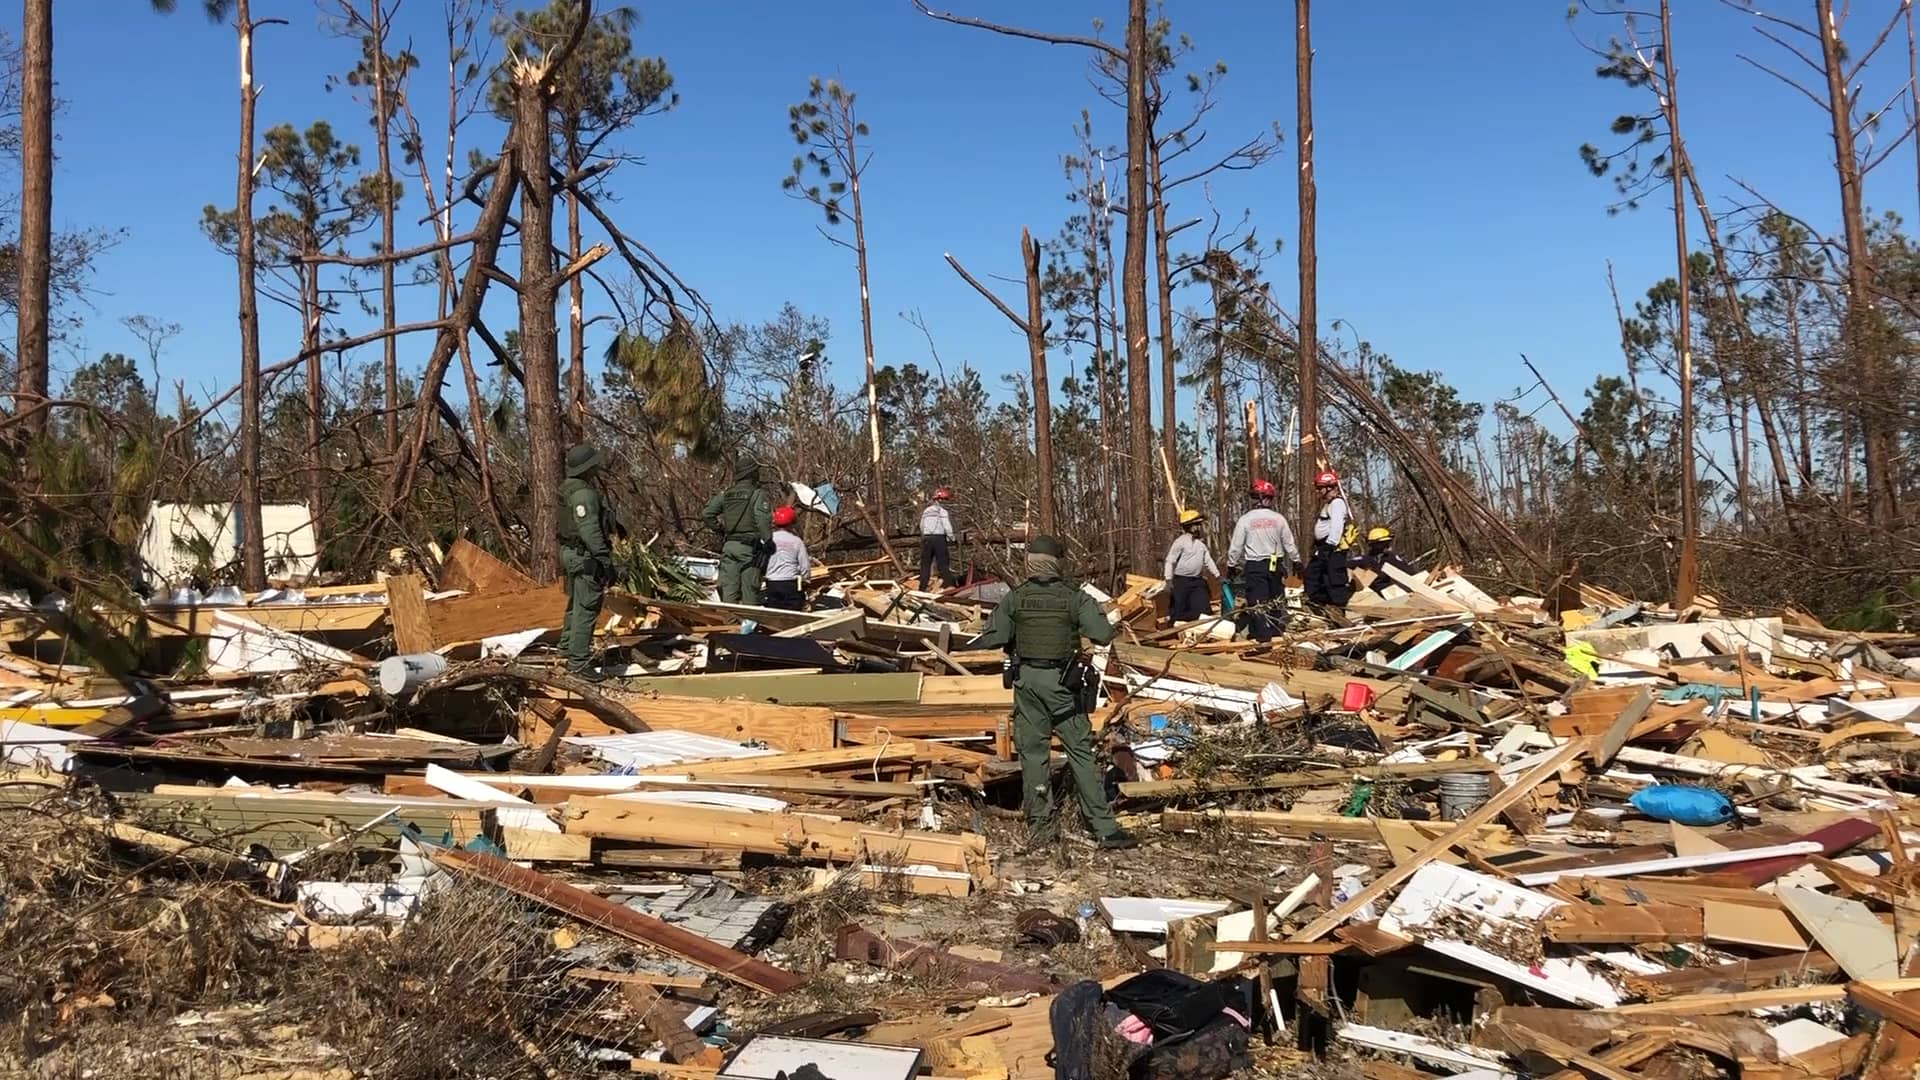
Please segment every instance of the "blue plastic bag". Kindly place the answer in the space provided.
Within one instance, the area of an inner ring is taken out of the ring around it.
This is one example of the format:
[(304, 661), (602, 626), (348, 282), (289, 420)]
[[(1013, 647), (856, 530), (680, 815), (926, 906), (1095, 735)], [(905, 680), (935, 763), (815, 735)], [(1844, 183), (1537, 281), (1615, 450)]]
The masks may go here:
[(1724, 824), (1735, 819), (1735, 809), (1731, 801), (1717, 791), (1696, 786), (1664, 784), (1647, 787), (1635, 793), (1629, 800), (1631, 806), (1647, 817), (1692, 826), (1708, 826)]

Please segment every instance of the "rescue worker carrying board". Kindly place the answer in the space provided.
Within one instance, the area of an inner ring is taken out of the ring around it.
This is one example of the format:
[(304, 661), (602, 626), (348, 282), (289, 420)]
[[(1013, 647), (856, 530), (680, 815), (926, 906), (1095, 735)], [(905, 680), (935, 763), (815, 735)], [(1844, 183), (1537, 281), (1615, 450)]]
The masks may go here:
[(808, 572), (810, 560), (804, 541), (791, 529), (797, 518), (795, 507), (784, 505), (772, 510), (772, 552), (767, 565), (765, 587), (765, 606), (797, 611), (804, 608), (803, 582)]
[(704, 508), (703, 519), (722, 539), (719, 564), (719, 595), (723, 603), (758, 605), (761, 601), (761, 582), (767, 559), (771, 553), (772, 528), (770, 499), (758, 486), (760, 464), (750, 456), (736, 463), (734, 483), (711, 498)]
[(1352, 523), (1347, 503), (1339, 490), (1339, 477), (1332, 470), (1322, 470), (1315, 478), (1315, 489), (1320, 502), (1320, 510), (1314, 526), (1312, 552), (1305, 576), (1305, 594), (1308, 601), (1319, 605), (1343, 609), (1351, 598), (1351, 588), (1347, 571), (1348, 550), (1358, 541), (1357, 527)]
[(952, 495), (946, 487), (938, 487), (933, 493), (932, 502), (923, 509), (919, 525), (921, 541), (919, 576), (919, 589), (926, 592), (931, 582), (930, 571), (936, 571), (943, 586), (951, 585), (950, 558), (951, 545), (957, 538), (949, 511), (944, 504)]
[(1300, 556), (1290, 524), (1272, 507), (1277, 491), (1272, 481), (1257, 478), (1250, 487), (1255, 506), (1240, 517), (1235, 525), (1227, 556), (1229, 571), (1237, 571), (1244, 576), (1251, 635), (1261, 643), (1270, 642), (1275, 633), (1284, 629), (1286, 622), (1285, 576), (1289, 566), (1299, 567)]
[(603, 460), (596, 448), (582, 443), (569, 449), (565, 458), (565, 477), (559, 488), (560, 505), (557, 528), (560, 558), (568, 601), (560, 639), (571, 674), (597, 683), (606, 677), (592, 662), (593, 633), (603, 602), (605, 588), (614, 580), (610, 539), (615, 526), (595, 484)]
[(1393, 535), (1389, 527), (1377, 526), (1367, 532), (1365, 554), (1354, 560), (1354, 565), (1370, 570), (1376, 575), (1369, 588), (1375, 593), (1384, 595), (1386, 589), (1397, 584), (1385, 572), (1383, 568), (1389, 566), (1409, 576), (1419, 573), (1418, 566), (1392, 550)]
[(1183, 533), (1174, 540), (1167, 553), (1163, 570), (1170, 589), (1169, 610), (1170, 622), (1179, 623), (1198, 619), (1211, 614), (1211, 598), (1206, 582), (1201, 576), (1202, 570), (1217, 578), (1219, 571), (1202, 537), (1204, 532), (1204, 516), (1197, 510), (1188, 509), (1179, 514)]
[(973, 643), (976, 647), (1003, 648), (1008, 652), (1006, 672), (1014, 692), (1014, 741), (1021, 765), (1024, 810), (1032, 849), (1054, 843), (1059, 835), (1051, 786), (1051, 741), (1057, 736), (1063, 746), (1082, 814), (1101, 849), (1132, 849), (1138, 842), (1115, 821), (1095, 759), (1093, 734), (1088, 715), (1097, 694), (1099, 675), (1081, 652), (1083, 638), (1102, 645), (1112, 641), (1117, 631), (1095, 600), (1062, 577), (1063, 546), (1052, 536), (1038, 536), (1028, 545), (1027, 580), (1012, 590), (995, 609), (985, 632)]

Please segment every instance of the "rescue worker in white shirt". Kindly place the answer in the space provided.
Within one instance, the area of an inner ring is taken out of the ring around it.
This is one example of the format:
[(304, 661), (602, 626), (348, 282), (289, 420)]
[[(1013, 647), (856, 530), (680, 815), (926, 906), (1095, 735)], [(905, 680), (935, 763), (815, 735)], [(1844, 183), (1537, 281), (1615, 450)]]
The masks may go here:
[(1300, 566), (1300, 556), (1292, 530), (1286, 519), (1272, 508), (1277, 488), (1265, 478), (1253, 481), (1251, 493), (1256, 505), (1241, 516), (1235, 525), (1227, 556), (1230, 571), (1237, 570), (1244, 576), (1251, 634), (1255, 640), (1266, 644), (1286, 623), (1285, 577), (1289, 566)]
[(1344, 609), (1352, 594), (1347, 568), (1348, 552), (1357, 539), (1357, 527), (1352, 523), (1347, 503), (1339, 491), (1339, 477), (1332, 470), (1323, 470), (1315, 478), (1315, 489), (1320, 502), (1320, 510), (1314, 526), (1312, 552), (1305, 574), (1305, 596), (1310, 603)]
[(1190, 509), (1181, 512), (1182, 534), (1174, 540), (1165, 557), (1164, 578), (1170, 585), (1169, 615), (1172, 622), (1177, 623), (1198, 619), (1211, 614), (1211, 598), (1206, 582), (1201, 576), (1203, 570), (1217, 578), (1219, 571), (1202, 537), (1204, 530), (1204, 517), (1199, 511)]
[(771, 540), (772, 548), (764, 576), (763, 604), (769, 607), (798, 611), (804, 608), (803, 583), (811, 564), (804, 541), (792, 529), (797, 517), (794, 507), (785, 505), (773, 509), (771, 519), (774, 529)]
[(1420, 573), (1417, 565), (1391, 549), (1394, 537), (1389, 527), (1377, 526), (1368, 531), (1366, 538), (1366, 550), (1363, 555), (1353, 560), (1352, 564), (1370, 570), (1376, 575), (1370, 587), (1376, 593), (1384, 595), (1386, 589), (1396, 584), (1384, 571), (1383, 567), (1390, 566), (1410, 576)]
[(933, 500), (922, 512), (919, 527), (921, 540), (919, 576), (919, 589), (926, 592), (931, 582), (930, 571), (936, 570), (943, 585), (951, 585), (950, 560), (951, 544), (958, 539), (945, 503), (952, 495), (946, 487), (938, 487), (933, 494)]

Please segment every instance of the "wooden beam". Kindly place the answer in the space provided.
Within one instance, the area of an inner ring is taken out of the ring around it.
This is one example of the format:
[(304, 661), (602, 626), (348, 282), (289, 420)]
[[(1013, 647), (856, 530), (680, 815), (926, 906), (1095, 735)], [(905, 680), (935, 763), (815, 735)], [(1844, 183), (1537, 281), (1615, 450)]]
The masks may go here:
[(407, 654), (432, 652), (436, 644), (427, 610), (424, 579), (419, 574), (400, 574), (388, 579), (388, 617), (393, 634), (396, 653)]
[(1604, 768), (1625, 744), (1633, 730), (1646, 716), (1654, 702), (1652, 690), (1643, 688), (1622, 711), (1595, 745), (1593, 759), (1596, 767)]
[(1534, 787), (1552, 777), (1566, 764), (1589, 752), (1592, 743), (1585, 739), (1576, 739), (1566, 744), (1507, 788), (1455, 823), (1451, 829), (1425, 846), (1408, 859), (1389, 869), (1373, 882), (1288, 939), (1299, 942), (1318, 940), (1359, 910), (1402, 883), (1438, 855), (1475, 835), (1475, 831), (1522, 797), (1530, 794)]
[(984, 872), (987, 844), (979, 834), (894, 833), (853, 823), (789, 813), (777, 814), (585, 798), (572, 800), (565, 813), (564, 828), (574, 834), (671, 846), (731, 849), (780, 856), (841, 862), (893, 858), (909, 864), (925, 864), (948, 870)]

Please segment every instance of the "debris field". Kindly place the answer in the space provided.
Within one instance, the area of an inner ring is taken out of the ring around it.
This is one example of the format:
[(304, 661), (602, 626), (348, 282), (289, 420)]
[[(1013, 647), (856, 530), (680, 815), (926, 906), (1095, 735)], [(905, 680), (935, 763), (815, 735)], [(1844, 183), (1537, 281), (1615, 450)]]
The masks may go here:
[(1271, 649), (1237, 639), (1231, 617), (1167, 626), (1162, 583), (1138, 576), (1102, 603), (1121, 633), (1095, 656), (1104, 681), (1094, 721), (1117, 810), (1140, 849), (1099, 851), (1071, 815), (1057, 844), (1027, 842), (1000, 652), (967, 647), (1006, 588), (994, 582), (930, 594), (886, 580), (881, 562), (815, 569), (816, 610), (792, 611), (611, 592), (599, 625), (607, 682), (569, 677), (551, 651), (567, 599), (461, 541), (433, 568), (365, 583), (173, 600), (144, 610), (144, 676), (113, 678), (73, 660), (61, 610), (0, 609), (0, 1073), (40, 1076), (173, 1075), (268, 1078), (649, 1076), (858, 1080), (1283, 1076), (1608, 1078), (1909, 1076), (1920, 1061), (1920, 637), (1832, 631), (1803, 613), (1660, 608), (1569, 581), (1551, 597), (1496, 597), (1444, 568), (1360, 593), (1342, 615), (1298, 611)]

